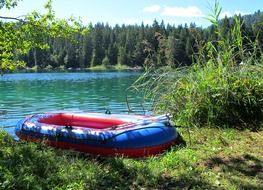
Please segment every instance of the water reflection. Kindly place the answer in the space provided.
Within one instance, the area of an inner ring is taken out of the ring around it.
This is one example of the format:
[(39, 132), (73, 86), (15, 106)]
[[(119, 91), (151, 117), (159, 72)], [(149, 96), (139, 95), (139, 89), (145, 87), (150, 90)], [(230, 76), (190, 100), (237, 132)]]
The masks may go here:
[[(92, 111), (99, 112), (103, 112), (107, 109), (109, 109), (114, 113), (127, 113), (126, 98), (126, 90), (138, 77), (140, 73), (132, 72), (92, 72), (88, 73), (37, 73), (15, 74), (7, 74), (1, 77), (0, 78), (0, 127), (4, 127), (12, 136), (15, 124), (16, 125), (17, 121), (27, 115), (42, 112), (66, 111), (79, 112), (88, 112)], [(129, 91), (129, 102), (133, 110), (142, 111), (140, 104), (142, 98), (137, 94), (133, 94)]]

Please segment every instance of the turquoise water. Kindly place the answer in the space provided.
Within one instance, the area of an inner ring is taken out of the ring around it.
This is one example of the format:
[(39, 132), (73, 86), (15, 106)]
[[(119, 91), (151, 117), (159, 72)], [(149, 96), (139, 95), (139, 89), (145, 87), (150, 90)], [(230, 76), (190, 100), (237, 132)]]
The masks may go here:
[(4, 128), (9, 134), (14, 135), (14, 128), (17, 122), (25, 116), (36, 113), (45, 112), (64, 112), (68, 111), (73, 112), (105, 112), (108, 108), (113, 113), (127, 113), (126, 94), (128, 94), (128, 102), (134, 113), (142, 113), (143, 110), (141, 106), (142, 99), (141, 96), (130, 91), (127, 93), (126, 89), (139, 77), (140, 73), (134, 72), (87, 72), (85, 73), (30, 73), (6, 74), (0, 77), (0, 128)]

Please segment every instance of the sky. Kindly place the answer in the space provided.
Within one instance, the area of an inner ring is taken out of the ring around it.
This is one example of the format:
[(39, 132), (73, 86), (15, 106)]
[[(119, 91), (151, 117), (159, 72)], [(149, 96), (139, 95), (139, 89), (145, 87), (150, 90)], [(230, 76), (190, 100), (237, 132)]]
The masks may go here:
[[(139, 24), (143, 23), (152, 25), (154, 18), (159, 22), (163, 20), (165, 24), (177, 25), (181, 24), (194, 22), (199, 26), (208, 26), (209, 22), (204, 18), (210, 11), (214, 3), (214, 0), (53, 0), (53, 9), (55, 10), (57, 18), (68, 18), (72, 15), (77, 18), (80, 17), (84, 25), (91, 23), (103, 22), (113, 26), (117, 24), (121, 25), (124, 24)], [(221, 17), (227, 16), (231, 16), (235, 14), (241, 14), (241, 15), (253, 13), (259, 10), (263, 11), (263, 0), (221, 0), (220, 4), (222, 8), (222, 12)], [(35, 10), (40, 12), (44, 11), (43, 6), (47, 0), (24, 0), (19, 2), (17, 8), (10, 10), (0, 9), (0, 16), (10, 16), (15, 17), (20, 16)]]

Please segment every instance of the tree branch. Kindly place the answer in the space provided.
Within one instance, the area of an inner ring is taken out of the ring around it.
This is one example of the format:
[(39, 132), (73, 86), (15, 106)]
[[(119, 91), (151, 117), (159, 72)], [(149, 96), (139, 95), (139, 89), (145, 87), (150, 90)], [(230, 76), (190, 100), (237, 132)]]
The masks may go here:
[(12, 17), (0, 16), (0, 19), (10, 20), (14, 20), (22, 22), (26, 22), (24, 20), (20, 19), (20, 17), (24, 17), (26, 15), (22, 15), (17, 17)]

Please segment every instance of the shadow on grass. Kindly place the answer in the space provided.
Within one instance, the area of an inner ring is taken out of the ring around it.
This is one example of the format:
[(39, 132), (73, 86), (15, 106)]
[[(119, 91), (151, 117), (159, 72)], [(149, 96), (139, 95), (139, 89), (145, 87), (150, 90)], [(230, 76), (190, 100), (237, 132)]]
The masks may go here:
[[(78, 157), (84, 160), (91, 161), (95, 164), (100, 166), (100, 170), (96, 173), (93, 173), (92, 177), (86, 180), (86, 184), (88, 188), (95, 189), (152, 189), (150, 190), (161, 189), (223, 189), (213, 185), (209, 182), (204, 179), (199, 171), (194, 169), (190, 171), (186, 171), (186, 169), (182, 169), (182, 166), (178, 166), (178, 172), (174, 169), (177, 174), (176, 176), (170, 174), (166, 172), (164, 168), (151, 168), (151, 160), (147, 158), (137, 159), (129, 159), (118, 157), (105, 157), (90, 155), (82, 153), (78, 153)], [(186, 143), (180, 135), (178, 138), (178, 145), (175, 146), (179, 149), (186, 147)], [(158, 159), (162, 160), (161, 157), (166, 156), (166, 153), (163, 154), (158, 156), (157, 160)], [(158, 172), (152, 172), (158, 170)]]
[(215, 186), (206, 181), (201, 177), (200, 173), (195, 171), (190, 175), (186, 175), (186, 174), (178, 176), (179, 177), (164, 176), (160, 176), (158, 179), (158, 184), (156, 188), (157, 189), (172, 189), (170, 190), (177, 189), (206, 189), (215, 190), (219, 190), (223, 189), (219, 186)]
[[(184, 165), (180, 165), (174, 169), (176, 175), (165, 172), (165, 168), (151, 168), (151, 159), (146, 158), (138, 159), (127, 159), (115, 157), (97, 157), (95, 158), (91, 156), (90, 158), (86, 157), (86, 159), (95, 159), (97, 163), (101, 166), (102, 172), (97, 173), (93, 175), (93, 179), (91, 181), (87, 181), (87, 185), (93, 189), (152, 189), (150, 190), (169, 189), (223, 189), (219, 186), (215, 186), (208, 181), (203, 178), (199, 170), (193, 168), (192, 170), (187, 171), (187, 168), (181, 168), (186, 166)], [(178, 139), (180, 143), (175, 147), (179, 149), (185, 148), (186, 144), (181, 135)], [(159, 155), (157, 159), (162, 162), (162, 157), (165, 157), (169, 150), (162, 155)]]
[[(182, 164), (174, 164), (174, 175), (168, 172), (161, 163), (167, 155), (165, 153), (153, 159), (149, 158), (143, 159), (136, 159), (112, 158), (98, 157), (72, 151), (66, 151), (50, 149), (43, 144), (27, 143), (23, 141), (16, 142), (11, 139), (8, 135), (4, 134), (1, 141), (3, 146), (0, 150), (0, 166), (3, 170), (0, 171), (0, 188), (7, 189), (54, 189), (60, 187), (63, 189), (79, 189), (80, 186), (86, 189), (163, 189), (221, 189), (214, 186), (202, 177), (200, 172), (194, 168), (187, 171), (188, 165)], [(160, 168), (152, 168), (159, 166), (151, 162), (158, 162), (160, 161)], [(167, 170), (171, 172), (172, 168)]]
[(209, 183), (204, 180), (199, 172), (194, 170), (190, 173), (185, 173), (181, 175), (175, 176), (171, 176), (165, 173), (161, 173), (154, 175), (146, 163), (136, 167), (136, 164), (130, 164), (124, 163), (124, 160), (120, 158), (100, 158), (99, 162), (101, 162), (104, 172), (99, 174), (94, 175), (93, 183), (92, 184), (88, 182), (87, 183), (88, 186), (95, 189), (152, 189), (187, 189), (220, 189), (220, 187), (216, 187)]
[(259, 185), (253, 184), (253, 179), (260, 181), (263, 181), (263, 160), (254, 156), (250, 154), (244, 154), (244, 155), (232, 157), (218, 157), (220, 156), (210, 158), (205, 164), (208, 168), (216, 170), (220, 170), (224, 172), (225, 173), (231, 173), (229, 180), (233, 182), (231, 183), (237, 184), (237, 186), (241, 189), (263, 189), (263, 185)]

